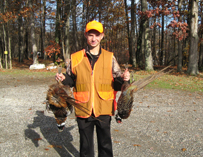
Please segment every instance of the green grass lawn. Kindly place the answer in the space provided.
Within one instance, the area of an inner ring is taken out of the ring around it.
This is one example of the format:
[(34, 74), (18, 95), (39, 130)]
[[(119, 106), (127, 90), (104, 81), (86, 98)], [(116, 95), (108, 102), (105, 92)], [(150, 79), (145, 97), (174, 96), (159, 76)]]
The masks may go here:
[(37, 76), (41, 77), (40, 76), (44, 77), (48, 76), (46, 77), (52, 76), (54, 77), (56, 73), (56, 71), (39, 70), (28, 70), (30, 69), (23, 70), (25, 69), (21, 70), (17, 69), (14, 69), (10, 70), (6, 70), (0, 71), (1, 76), (2, 75), (6, 75), (21, 76), (36, 76), (37, 78)]
[[(172, 89), (176, 89), (188, 91), (195, 92), (203, 92), (203, 77), (202, 75), (196, 76), (178, 75), (171, 74), (167, 74), (155, 80), (146, 86), (145, 88), (157, 88)], [(144, 78), (150, 75), (140, 75), (138, 71), (138, 74), (133, 74), (134, 79), (137, 80)]]
[[(188, 76), (184, 74), (179, 74), (173, 73), (171, 74), (167, 74), (157, 79), (146, 86), (145, 88), (155, 88), (174, 89), (183, 90), (188, 91), (195, 92), (203, 92), (203, 74), (201, 74), (197, 76)], [(11, 70), (2, 70), (0, 71), (0, 75), (4, 75), (21, 76), (26, 76), (45, 77), (54, 77), (57, 71), (57, 70), (50, 71), (44, 70), (30, 70), (28, 69), (24, 70), (15, 69)], [(146, 77), (150, 75), (155, 72), (137, 71), (135, 72), (131, 72), (131, 75), (133, 75), (134, 80), (138, 80)]]

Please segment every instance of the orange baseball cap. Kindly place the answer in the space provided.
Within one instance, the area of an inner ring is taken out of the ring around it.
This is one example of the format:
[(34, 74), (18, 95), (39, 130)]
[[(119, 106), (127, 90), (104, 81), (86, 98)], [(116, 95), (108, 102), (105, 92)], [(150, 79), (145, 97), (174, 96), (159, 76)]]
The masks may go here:
[(85, 32), (87, 32), (91, 30), (96, 30), (101, 33), (103, 33), (103, 27), (102, 23), (98, 22), (94, 20), (92, 21), (88, 23), (87, 23)]

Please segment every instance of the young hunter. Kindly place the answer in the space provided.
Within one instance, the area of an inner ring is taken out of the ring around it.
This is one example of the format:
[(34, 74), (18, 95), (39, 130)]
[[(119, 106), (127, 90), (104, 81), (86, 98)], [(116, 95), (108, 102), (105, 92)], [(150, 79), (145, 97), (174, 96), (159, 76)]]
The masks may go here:
[(121, 86), (125, 81), (129, 81), (130, 74), (127, 68), (123, 74), (112, 52), (108, 52), (108, 51), (101, 48), (101, 41), (104, 36), (103, 26), (100, 22), (92, 21), (86, 24), (85, 36), (87, 40), (87, 45), (86, 49), (81, 50), (72, 54), (70, 62), (67, 68), (66, 74), (56, 74), (56, 80), (61, 80), (64, 85), (69, 85), (70, 87), (74, 87), (74, 97), (83, 107), (87, 109), (87, 113), (79, 109), (75, 108), (75, 113), (77, 120), (79, 130), (80, 140), (80, 157), (94, 157), (94, 127), (96, 127), (96, 131), (98, 146), (98, 157), (113, 157), (112, 143), (111, 138), (110, 126), (111, 122), (111, 117), (116, 109), (115, 96), (115, 91), (120, 90)]

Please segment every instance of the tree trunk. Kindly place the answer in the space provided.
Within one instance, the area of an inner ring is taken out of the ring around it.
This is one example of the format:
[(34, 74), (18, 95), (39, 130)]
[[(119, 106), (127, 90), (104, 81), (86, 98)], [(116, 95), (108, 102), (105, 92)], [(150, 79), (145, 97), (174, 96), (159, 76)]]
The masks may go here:
[(60, 43), (60, 32), (61, 34), (60, 29), (61, 14), (61, 0), (57, 0), (57, 5), (56, 20), (55, 35), (55, 39), (56, 43), (60, 44), (58, 43)]
[(170, 43), (169, 38), (168, 32), (165, 36), (166, 40), (165, 38), (166, 41), (165, 50), (166, 48), (165, 53), (165, 65), (168, 65), (168, 60), (169, 52), (169, 48), (168, 48)]
[(25, 32), (25, 50), (24, 55), (26, 59), (29, 59), (30, 55), (29, 46), (29, 35), (28, 28), (26, 25)]
[(139, 31), (139, 35), (137, 41), (137, 46), (136, 57), (137, 63), (140, 68), (141, 65), (141, 61), (142, 63), (141, 58), (141, 54), (142, 50), (141, 52), (142, 44), (143, 30), (143, 26), (144, 20), (143, 19), (145, 18), (141, 18), (140, 26)]
[[(84, 13), (82, 17), (82, 24), (81, 22), (82, 28), (82, 32), (85, 32), (85, 27), (87, 22), (85, 16), (85, 12), (84, 14), (85, 10), (85, 3), (83, 3), (83, 13)], [(85, 39), (86, 39), (84, 35), (82, 37), (82, 42), (81, 40), (82, 44), (81, 47), (84, 48), (85, 46)]]
[(44, 58), (46, 60), (47, 59), (47, 55), (46, 52), (44, 52), (45, 42), (45, 24), (46, 16), (45, 18), (46, 14), (46, 0), (43, 0), (42, 12), (41, 25), (42, 25), (41, 28), (41, 41), (42, 39), (41, 44), (41, 53), (44, 53)]
[(9, 50), (8, 48), (9, 52), (8, 50), (9, 54), (8, 52), (9, 57), (8, 55), (9, 59), (9, 69), (12, 69), (12, 61), (11, 48), (11, 38), (9, 34), (8, 41), (8, 46)]
[[(160, 61), (160, 65), (164, 65), (164, 26), (165, 28), (164, 23), (164, 13), (162, 13), (162, 30), (161, 35), (162, 33), (161, 38), (161, 48), (160, 59), (159, 63)], [(162, 11), (164, 9), (162, 6)]]
[[(8, 51), (7, 37), (6, 24), (8, 23), (3, 23), (3, 27), (4, 41), (4, 45), (5, 49), (4, 49), (5, 63), (6, 69), (8, 69), (7, 59)], [(4, 14), (6, 12), (7, 2), (7, 0), (4, 0)]]
[[(177, 72), (182, 72), (182, 59), (183, 61), (182, 52), (182, 44), (183, 42), (179, 40), (178, 41), (178, 59)], [(182, 5), (183, 0), (178, 0), (178, 7), (179, 13), (181, 13)], [(179, 22), (182, 22), (182, 18), (180, 15), (179, 20)]]
[(18, 34), (19, 38), (18, 42), (19, 48), (19, 59), (18, 59), (21, 64), (23, 61), (24, 56), (22, 55), (24, 54), (23, 51), (23, 28), (24, 30), (23, 26), (22, 17), (21, 14), (18, 18)]
[[(146, 45), (145, 54), (145, 70), (149, 71), (153, 71), (154, 70), (153, 67), (153, 62), (152, 51), (151, 47), (150, 34), (150, 29), (151, 28), (147, 27), (145, 33), (145, 41)], [(149, 22), (148, 25), (149, 27)]]
[(197, 75), (198, 73), (198, 0), (190, 0), (192, 5), (191, 16), (190, 33), (190, 43), (189, 56), (189, 60), (187, 73), (191, 75)]
[(23, 30), (24, 30), (23, 26), (23, 22), (21, 13), (22, 9), (21, 11), (22, 4), (18, 2), (16, 2), (16, 4), (18, 7), (18, 13), (19, 15), (17, 21), (18, 19), (18, 60), (21, 64), (23, 62), (24, 56), (23, 56), (24, 54), (23, 49), (24, 51), (23, 47), (24, 49), (23, 44)]
[[(159, 26), (159, 42), (158, 40), (159, 44), (159, 48), (157, 49), (159, 49), (158, 54), (159, 65), (161, 65), (160, 61), (161, 51), (161, 28)], [(159, 23), (161, 23), (160, 17), (157, 19), (159, 19)]]
[(134, 26), (135, 22), (134, 23), (135, 15), (135, 9), (134, 0), (132, 0), (131, 3), (131, 44), (132, 42), (131, 47), (132, 45), (131, 49), (132, 47), (131, 54), (131, 58), (132, 56), (131, 61), (133, 63), (131, 63), (133, 67), (136, 67), (136, 62), (135, 47), (135, 40), (136, 36), (135, 35), (135, 24)]
[(74, 50), (75, 52), (79, 50), (79, 45), (77, 35), (77, 31), (76, 16), (76, 0), (73, 0), (72, 3), (72, 7), (73, 5), (72, 9), (72, 13), (73, 27), (73, 36), (74, 46)]
[[(144, 24), (144, 31), (143, 29), (144, 35), (144, 41), (145, 45), (144, 48), (145, 64), (145, 70), (149, 71), (153, 71), (154, 70), (153, 68), (153, 64), (152, 51), (151, 46), (150, 33), (149, 22), (149, 18), (147, 18)], [(147, 0), (142, 0), (142, 5), (143, 11), (146, 11), (148, 7)]]
[(65, 21), (65, 52), (64, 57), (66, 61), (67, 58), (70, 59), (70, 48), (69, 50), (70, 44), (69, 46), (70, 40), (69, 42), (70, 38), (70, 31), (69, 33), (70, 23), (69, 21), (70, 17), (70, 2), (69, 0), (65, 0), (66, 7), (65, 8), (66, 12)]
[[(153, 31), (153, 41), (152, 39), (153, 43), (153, 44), (152, 48), (153, 46), (152, 50), (153, 49), (152, 53), (154, 62), (154, 65), (158, 65), (157, 57), (156, 50), (156, 26), (154, 26)], [(154, 23), (156, 23), (156, 17), (154, 17)]]
[[(33, 64), (38, 64), (37, 49), (35, 35), (35, 27), (34, 14), (34, 10), (32, 10), (31, 15), (31, 40), (32, 46), (33, 60)], [(32, 0), (29, 0), (29, 7), (32, 8), (33, 8), (32, 5), (33, 7), (32, 3)]]
[(203, 70), (203, 41), (202, 42), (201, 40), (203, 40), (203, 10), (203, 6), (201, 6), (201, 27), (199, 28), (201, 28), (200, 32), (200, 44), (199, 59), (199, 69)]
[[(145, 66), (145, 70), (146, 69), (152, 70), (153, 68), (152, 61), (153, 63), (152, 58), (151, 43), (149, 35), (149, 20), (145, 14), (141, 19), (140, 26), (140, 31), (137, 43), (137, 50), (136, 54), (140, 61), (139, 64), (140, 67)], [(147, 0), (141, 0), (141, 8), (142, 12), (144, 12), (146, 11), (148, 7)], [(143, 66), (143, 61), (146, 62), (144, 64)]]
[[(60, 26), (61, 20), (61, 0), (57, 0), (57, 7), (56, 16), (56, 20), (55, 35), (55, 42), (60, 45), (61, 45), (61, 38), (60, 40), (61, 34), (61, 30)], [(53, 62), (55, 63), (57, 57), (54, 51), (53, 56)]]
[(5, 64), (6, 64), (6, 70), (7, 68), (7, 63), (6, 56), (7, 54), (6, 55), (5, 52), (8, 52), (7, 47), (7, 34), (5, 28), (5, 23), (3, 23), (3, 28), (4, 42), (4, 53), (3, 53), (1, 53), (5, 55), (1, 55), (4, 57), (2, 58), (6, 57), (5, 58), (6, 59), (3, 59)]
[[(174, 47), (172, 48), (174, 48), (173, 51), (173, 60), (174, 58), (173, 63), (174, 67), (176, 64), (176, 58), (175, 60), (176, 52), (176, 38), (177, 37), (173, 36), (174, 41), (173, 42)], [(174, 27), (174, 31), (175, 33), (175, 29)]]
[[(183, 39), (182, 44), (183, 42), (182, 49), (183, 58), (182, 61), (183, 59), (182, 64), (185, 68), (187, 65), (188, 58), (187, 57), (187, 51), (186, 47), (188, 42), (188, 37), (187, 37)], [(184, 3), (188, 3), (184, 1), (182, 2), (183, 4), (183, 10), (186, 10), (186, 4)], [(183, 22), (186, 22), (186, 18), (189, 16), (183, 16)], [(189, 30), (187, 30), (188, 35), (189, 34)], [(187, 21), (188, 23), (189, 25), (189, 21)]]
[(89, 0), (86, 0), (87, 7), (86, 10), (86, 23), (89, 22)]
[(128, 39), (129, 51), (129, 63), (132, 64), (133, 64), (132, 55), (132, 47), (131, 36), (129, 23), (128, 12), (127, 0), (124, 0), (125, 6), (125, 15), (127, 26), (127, 35)]
[(99, 15), (99, 22), (101, 22), (102, 9), (102, 0), (99, 0), (99, 11), (98, 9)]
[[(1, 43), (0, 48), (0, 69), (3, 69), (2, 61), (3, 49), (3, 43), (2, 39), (3, 41), (2, 37), (0, 39), (0, 45)], [(2, 14), (3, 12), (3, 1), (1, 0), (0, 3), (0, 7)], [(1, 35), (2, 36), (2, 32), (1, 31), (3, 30), (0, 30), (0, 37)]]
[[(25, 46), (24, 51), (24, 55), (25, 59), (29, 59), (30, 58), (30, 54), (31, 52), (29, 50), (29, 28), (28, 30), (29, 26), (29, 24), (30, 20), (29, 22), (30, 18), (28, 17), (26, 17), (24, 18), (25, 22), (24, 20), (25, 24), (24, 31), (25, 36), (24, 43), (25, 41), (24, 46), (25, 44), (24, 48)], [(26, 0), (26, 7), (29, 7), (29, 0)]]

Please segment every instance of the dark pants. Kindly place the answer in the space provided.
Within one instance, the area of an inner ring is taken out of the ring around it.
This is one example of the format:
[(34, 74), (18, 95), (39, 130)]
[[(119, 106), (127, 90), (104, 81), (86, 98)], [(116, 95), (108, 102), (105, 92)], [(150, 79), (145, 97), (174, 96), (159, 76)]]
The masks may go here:
[(93, 138), (94, 132), (94, 126), (96, 126), (97, 139), (98, 145), (98, 156), (101, 157), (113, 157), (112, 145), (110, 129), (111, 118), (112, 117), (104, 115), (106, 116), (100, 116), (96, 118), (91, 118), (93, 117), (87, 118), (77, 118), (77, 120), (80, 136), (80, 157), (94, 157), (94, 136)]

